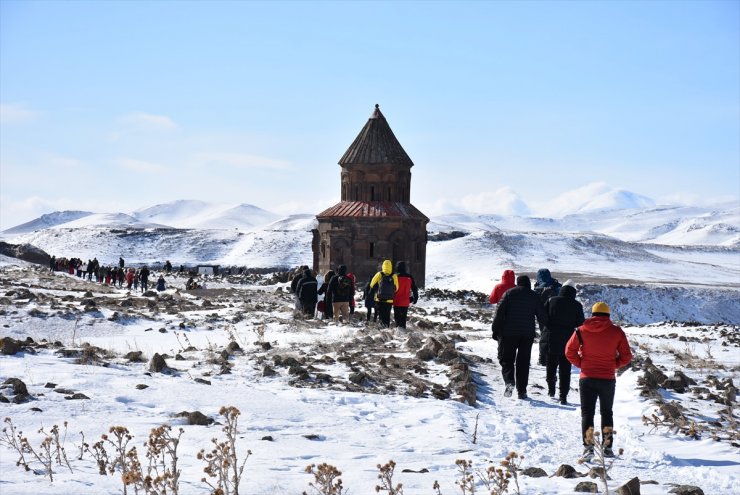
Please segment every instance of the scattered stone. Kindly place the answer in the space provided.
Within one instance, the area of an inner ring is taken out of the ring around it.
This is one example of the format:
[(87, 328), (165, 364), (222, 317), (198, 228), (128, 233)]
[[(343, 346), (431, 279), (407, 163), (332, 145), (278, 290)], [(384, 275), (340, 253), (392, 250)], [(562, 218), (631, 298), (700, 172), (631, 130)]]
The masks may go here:
[(638, 477), (634, 477), (626, 483), (620, 487), (616, 491), (617, 495), (640, 495), (640, 481)]
[(266, 350), (270, 350), (272, 347), (272, 346), (269, 342), (262, 342), (261, 345), (262, 349), (268, 351)]
[(24, 382), (17, 378), (7, 378), (3, 383), (3, 385), (10, 385), (11, 388), (14, 395), (29, 395), (27, 387)]
[(667, 492), (679, 495), (705, 495), (702, 489), (696, 486), (688, 485), (680, 485)]
[(141, 390), (148, 388), (149, 386), (145, 384), (137, 384), (135, 387), (136, 389)]
[(159, 328), (159, 333), (167, 333), (167, 332), (166, 328), (162, 327), (164, 328)]
[(14, 355), (22, 351), (22, 343), (16, 340), (9, 337), (6, 337), (0, 340), (0, 352), (4, 355)]
[(57, 384), (51, 382), (47, 382), (45, 385), (45, 388), (56, 388)]
[(64, 398), (67, 400), (87, 400), (91, 399), (87, 396), (81, 393), (74, 393), (73, 395), (69, 395)]
[(202, 378), (195, 378), (194, 380), (195, 382), (207, 385), (211, 385), (211, 382)]
[(215, 421), (208, 417), (199, 411), (187, 412), (189, 411), (183, 411), (175, 415), (175, 417), (182, 417), (186, 418), (189, 425), (207, 426), (213, 423)]
[(269, 435), (268, 435), (261, 438), (262, 441), (270, 441), (270, 442), (274, 441), (273, 437)]
[(416, 352), (416, 358), (424, 361), (428, 361), (436, 357), (439, 352), (442, 348), (442, 344), (437, 340), (431, 337), (428, 337), (425, 342), (423, 346)]
[(409, 468), (401, 470), (404, 473), (415, 473), (420, 474), (427, 473), (430, 471), (426, 468), (422, 468), (421, 470), (417, 470), (407, 469)]
[(228, 353), (233, 355), (237, 352), (242, 352), (242, 349), (238, 343), (234, 341), (231, 341), (227, 346), (226, 351), (227, 349)]
[(30, 411), (37, 412), (43, 412), (43, 410), (41, 408), (37, 407), (32, 407), (31, 406)]
[(265, 366), (263, 369), (262, 374), (263, 377), (270, 377), (278, 375), (278, 373), (276, 370), (269, 366)]
[(70, 395), (75, 393), (74, 390), (63, 388), (58, 388), (54, 389), (54, 392), (66, 395)]
[(316, 434), (305, 434), (307, 435), (303, 435), (303, 437), (309, 440), (315, 441), (316, 440), (321, 440), (321, 436)]
[(349, 375), (349, 381), (358, 385), (362, 385), (366, 380), (369, 380), (369, 376), (365, 373), (361, 371), (359, 372), (354, 372)]
[(561, 464), (553, 476), (559, 476), (562, 478), (581, 478), (587, 475), (577, 472), (574, 467), (569, 464)]
[(606, 473), (606, 477), (607, 481), (612, 479), (608, 476), (608, 474), (604, 468), (599, 466), (593, 466), (589, 471), (587, 475), (592, 478), (599, 478), (603, 479), (603, 477)]
[(4, 395), (0, 394), (0, 403), (10, 403), (10, 400), (6, 397)]
[(150, 372), (155, 372), (160, 373), (167, 369), (167, 365), (165, 360), (159, 353), (155, 353), (150, 362), (149, 369)]
[(548, 476), (546, 472), (542, 469), (538, 467), (530, 467), (523, 470), (522, 474), (527, 476), (537, 478), (542, 477), (546, 477)]
[(664, 403), (660, 405), (659, 409), (662, 415), (667, 419), (678, 419), (683, 417), (680, 406), (675, 402), (669, 403)]
[(126, 359), (130, 362), (144, 362), (145, 360), (143, 357), (143, 352), (141, 351), (132, 351), (127, 353), (124, 357)]
[(175, 360), (179, 361), (183, 361), (186, 359), (179, 353), (178, 352), (175, 356)]
[(594, 493), (598, 493), (598, 486), (595, 482), (585, 481), (583, 482), (579, 482), (576, 486), (574, 490), (576, 492)]

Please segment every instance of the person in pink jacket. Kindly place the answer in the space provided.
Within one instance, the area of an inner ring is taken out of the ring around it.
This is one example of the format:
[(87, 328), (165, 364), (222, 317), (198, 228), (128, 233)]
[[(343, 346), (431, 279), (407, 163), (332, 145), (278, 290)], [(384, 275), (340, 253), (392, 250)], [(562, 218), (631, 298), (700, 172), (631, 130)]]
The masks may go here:
[(602, 434), (605, 456), (610, 457), (615, 456), (612, 449), (613, 405), (616, 383), (615, 371), (629, 364), (632, 359), (632, 353), (624, 331), (611, 322), (609, 306), (603, 302), (598, 302), (592, 306), (592, 317), (586, 320), (570, 338), (566, 345), (565, 354), (568, 360), (581, 370), (579, 383), (582, 421), (582, 436), (585, 449), (583, 457), (588, 461), (593, 455), (593, 445), (587, 441), (587, 430), (593, 429), (596, 403), (598, 399), (600, 409)]

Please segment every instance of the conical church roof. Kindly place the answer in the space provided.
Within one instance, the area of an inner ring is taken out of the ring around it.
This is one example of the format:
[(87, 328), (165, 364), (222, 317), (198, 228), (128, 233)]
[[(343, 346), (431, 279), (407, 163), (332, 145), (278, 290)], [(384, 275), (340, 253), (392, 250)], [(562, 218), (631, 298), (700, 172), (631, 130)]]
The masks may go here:
[(376, 103), (374, 111), (357, 137), (339, 161), (339, 165), (362, 164), (384, 164), (401, 165), (411, 167), (413, 163), (395, 136), (386, 119), (379, 109), (379, 105)]

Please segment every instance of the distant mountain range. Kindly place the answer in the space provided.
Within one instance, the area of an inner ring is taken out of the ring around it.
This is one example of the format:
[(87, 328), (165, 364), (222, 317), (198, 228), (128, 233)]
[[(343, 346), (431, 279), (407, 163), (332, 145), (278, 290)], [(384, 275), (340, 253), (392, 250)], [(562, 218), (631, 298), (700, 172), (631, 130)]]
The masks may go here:
[(230, 205), (209, 203), (195, 200), (179, 200), (173, 202), (161, 204), (127, 213), (97, 213), (85, 211), (65, 211), (46, 214), (36, 219), (3, 231), (7, 235), (28, 233), (40, 230), (54, 228), (61, 229), (95, 227), (201, 229), (237, 229), (248, 230), (266, 225), (279, 219), (280, 216), (249, 204)]
[[(552, 209), (561, 213), (574, 212), (551, 218), (545, 217), (466, 213), (453, 213), (432, 217), (428, 229), (431, 233), (458, 231), (469, 233), (483, 231), (586, 233), (604, 234), (623, 241), (672, 245), (740, 246), (740, 202), (725, 203), (708, 207), (684, 206), (655, 206), (650, 199), (625, 191), (615, 190), (599, 184), (593, 184), (554, 199)], [(284, 217), (249, 204), (230, 205), (191, 200), (178, 200), (141, 209), (128, 213), (97, 213), (86, 211), (66, 211), (49, 213), (31, 221), (4, 231), (2, 237), (9, 238), (38, 231), (93, 228), (104, 229), (175, 229), (252, 231), (257, 229), (274, 230), (310, 230), (314, 224), (314, 214), (293, 215)]]

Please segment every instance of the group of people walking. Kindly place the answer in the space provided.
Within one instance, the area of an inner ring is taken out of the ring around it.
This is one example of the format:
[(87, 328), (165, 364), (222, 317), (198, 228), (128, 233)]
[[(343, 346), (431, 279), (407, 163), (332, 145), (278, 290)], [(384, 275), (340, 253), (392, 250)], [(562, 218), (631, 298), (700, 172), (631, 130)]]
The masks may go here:
[[(341, 265), (335, 270), (327, 271), (320, 286), (312, 270), (304, 265), (294, 271), (289, 291), (294, 294), (296, 310), (309, 317), (315, 317), (317, 310), (326, 318), (347, 323), (355, 311), (357, 287), (355, 274), (349, 273), (346, 265)], [(379, 270), (365, 286), (363, 293), (363, 301), (367, 309), (366, 322), (380, 320), (380, 326), (389, 327), (392, 309), (396, 327), (406, 328), (408, 307), (418, 301), (418, 289), (412, 276), (408, 271), (406, 263), (402, 261), (397, 262), (395, 273), (391, 260), (384, 260)], [(321, 294), (325, 297), (321, 302), (318, 298)]]
[(546, 367), (546, 380), (549, 397), (556, 398), (565, 406), (570, 388), (571, 364), (580, 368), (579, 386), (582, 420), (582, 436), (585, 449), (584, 458), (593, 457), (593, 443), (588, 433), (594, 426), (594, 418), (597, 400), (600, 408), (604, 450), (606, 456), (613, 456), (612, 446), (613, 406), (616, 383), (615, 371), (631, 363), (632, 355), (625, 333), (611, 321), (611, 310), (605, 302), (597, 302), (591, 309), (591, 317), (586, 320), (581, 303), (576, 300), (577, 290), (574, 283), (567, 281), (562, 285), (553, 277), (548, 269), (539, 269), (534, 290), (527, 275), (516, 276), (513, 270), (504, 270), (500, 283), (495, 286), (488, 300), (497, 307), (492, 325), (492, 336), (498, 343), (498, 357), (505, 385), (504, 396), (511, 397), (515, 388), (519, 399), (526, 399), (532, 349), (538, 324), (541, 334), (539, 349), (539, 362)]
[[(126, 284), (126, 289), (145, 292), (149, 289), (149, 279), (151, 272), (146, 265), (139, 268), (126, 267), (124, 258), (120, 257), (117, 265), (101, 265), (96, 257), (86, 262), (79, 258), (58, 258), (52, 256), (49, 263), (50, 272), (62, 271), (89, 281), (94, 281), (103, 284), (121, 288)], [(163, 275), (160, 275), (155, 285), (156, 290), (161, 291), (166, 290), (166, 282)], [(172, 270), (168, 260), (164, 267), (167, 272), (167, 264)]]

